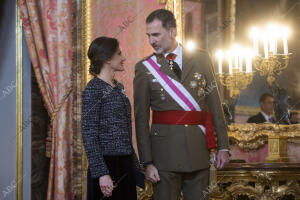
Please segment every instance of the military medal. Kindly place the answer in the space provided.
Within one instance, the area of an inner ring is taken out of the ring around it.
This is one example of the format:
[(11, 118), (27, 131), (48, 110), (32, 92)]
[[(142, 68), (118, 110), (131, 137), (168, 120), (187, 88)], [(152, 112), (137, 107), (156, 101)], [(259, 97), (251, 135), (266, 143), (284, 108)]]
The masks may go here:
[(206, 81), (204, 77), (201, 73), (195, 72), (193, 76), (194, 80), (190, 82), (190, 87), (193, 89), (197, 87), (198, 85), (198, 89), (197, 94), (200, 97), (206, 96), (205, 95)]
[(163, 102), (166, 98), (163, 92), (165, 90), (163, 88), (159, 89), (161, 90), (161, 99)]
[(200, 80), (203, 78), (203, 75), (197, 72), (195, 72), (193, 77), (195, 78), (193, 79)]
[(193, 80), (193, 81), (190, 82), (190, 86), (193, 90), (194, 89), (197, 87), (197, 82)]
[(155, 79), (152, 79), (153, 84), (154, 83), (157, 82), (157, 79), (153, 78)]
[(198, 83), (199, 87), (204, 88), (206, 87), (206, 80), (204, 78), (198, 81)]
[(197, 95), (200, 97), (203, 97), (205, 94), (205, 90), (203, 88), (199, 88), (198, 91)]
[(173, 66), (174, 62), (173, 62), (175, 59), (177, 55), (172, 53), (168, 54), (170, 55), (167, 55), (166, 59), (168, 60), (170, 68), (172, 69), (170, 70), (173, 70)]
[(172, 71), (173, 69), (173, 61), (171, 60), (169, 61), (169, 65), (171, 69)]

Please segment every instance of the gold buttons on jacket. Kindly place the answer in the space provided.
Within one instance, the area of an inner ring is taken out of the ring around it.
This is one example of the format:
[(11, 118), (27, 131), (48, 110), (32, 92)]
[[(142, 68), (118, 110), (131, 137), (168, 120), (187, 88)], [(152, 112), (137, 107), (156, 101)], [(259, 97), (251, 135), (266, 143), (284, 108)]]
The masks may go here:
[(157, 136), (159, 134), (156, 132), (154, 132), (154, 135)]

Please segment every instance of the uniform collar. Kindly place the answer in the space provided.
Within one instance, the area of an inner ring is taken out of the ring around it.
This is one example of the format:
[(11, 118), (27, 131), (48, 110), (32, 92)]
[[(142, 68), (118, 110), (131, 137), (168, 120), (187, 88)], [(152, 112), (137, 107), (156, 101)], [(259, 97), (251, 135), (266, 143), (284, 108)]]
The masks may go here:
[[(180, 43), (177, 43), (177, 46), (175, 50), (170, 53), (177, 54), (176, 55), (176, 57), (174, 61), (178, 64), (181, 69), (182, 69), (182, 47)], [(169, 53), (165, 53), (164, 56), (166, 57)]]

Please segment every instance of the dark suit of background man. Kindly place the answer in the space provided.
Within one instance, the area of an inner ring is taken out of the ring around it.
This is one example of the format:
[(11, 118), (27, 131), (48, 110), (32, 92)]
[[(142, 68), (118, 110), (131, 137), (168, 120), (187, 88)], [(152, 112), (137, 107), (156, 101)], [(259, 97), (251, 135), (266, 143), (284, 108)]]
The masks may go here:
[[(177, 200), (181, 190), (185, 200), (192, 200), (207, 199), (209, 176), (209, 152), (206, 146), (205, 136), (201, 129), (196, 125), (183, 124), (179, 125), (174, 123), (168, 124), (152, 123), (151, 129), (149, 125), (150, 109), (159, 116), (162, 113), (177, 111), (189, 112), (183, 110), (163, 88), (160, 84), (148, 70), (143, 63), (144, 59), (136, 64), (135, 68), (134, 91), (135, 122), (138, 148), (141, 162), (146, 168), (146, 178), (152, 182), (154, 187), (154, 200)], [(201, 109), (205, 111), (209, 111), (213, 116), (214, 127), (217, 137), (217, 145), (218, 149), (217, 160), (217, 167), (222, 168), (224, 164), (228, 162), (229, 155), (228, 151), (229, 147), (228, 142), (227, 129), (221, 104), (218, 91), (215, 85), (215, 79), (211, 61), (206, 51), (200, 50), (196, 50), (192, 52), (188, 52), (175, 40), (176, 34), (176, 20), (171, 12), (163, 9), (159, 9), (151, 13), (146, 20), (146, 32), (150, 44), (156, 52), (149, 57), (156, 58), (160, 66), (159, 71), (182, 84), (199, 104)], [(206, 85), (212, 87), (211, 91), (200, 99), (195, 87), (199, 86), (192, 85), (196, 71), (206, 81)], [(171, 51), (174, 54), (170, 57), (175, 57), (174, 66), (177, 65), (176, 71), (167, 60), (166, 55), (169, 60)], [(182, 119), (186, 116), (187, 115), (182, 115)]]
[(267, 93), (264, 93), (260, 98), (259, 100), (260, 104), (260, 108), (261, 110), (257, 115), (249, 117), (249, 118), (247, 121), (247, 123), (261, 123), (268, 122), (275, 123), (275, 121), (273, 117), (272, 116), (274, 112), (274, 99), (272, 95)]
[(291, 124), (299, 124), (300, 122), (299, 120), (300, 116), (299, 118), (299, 113), (295, 112), (291, 112), (290, 115), (290, 120)]

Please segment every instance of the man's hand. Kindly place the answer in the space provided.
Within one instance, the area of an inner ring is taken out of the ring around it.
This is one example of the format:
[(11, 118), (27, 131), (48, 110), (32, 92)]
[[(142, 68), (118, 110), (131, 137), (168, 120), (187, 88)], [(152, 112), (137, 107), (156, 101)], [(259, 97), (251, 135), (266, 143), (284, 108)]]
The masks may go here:
[(149, 164), (146, 169), (146, 179), (152, 182), (153, 183), (158, 183), (156, 182), (160, 181), (160, 179), (157, 168), (152, 164)]
[(106, 197), (110, 197), (112, 194), (113, 189), (114, 185), (113, 187), (113, 182), (110, 176), (111, 175), (105, 175), (99, 178), (99, 183), (101, 191), (104, 195)]
[(229, 162), (229, 152), (227, 151), (219, 151), (217, 157), (217, 167), (218, 169), (222, 169), (223, 168), (225, 164)]

